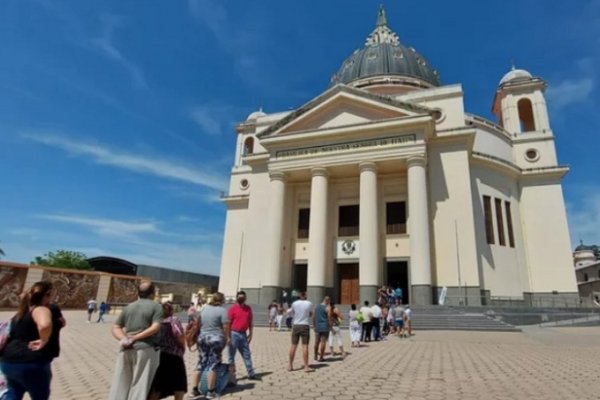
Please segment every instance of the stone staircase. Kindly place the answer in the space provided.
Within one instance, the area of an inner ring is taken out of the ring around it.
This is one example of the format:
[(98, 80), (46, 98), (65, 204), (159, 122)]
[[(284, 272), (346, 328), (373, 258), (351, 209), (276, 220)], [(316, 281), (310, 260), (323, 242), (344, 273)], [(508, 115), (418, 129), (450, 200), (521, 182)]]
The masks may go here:
[[(519, 332), (521, 330), (512, 325), (487, 315), (483, 309), (477, 308), (461, 308), (437, 306), (412, 306), (412, 326), (414, 330), (451, 330), (474, 331)], [(268, 326), (268, 312), (265, 305), (251, 305), (254, 313), (254, 322), (255, 326), (264, 327)], [(346, 305), (337, 305), (346, 317), (351, 307)], [(347, 317), (346, 320), (342, 328), (348, 328)]]

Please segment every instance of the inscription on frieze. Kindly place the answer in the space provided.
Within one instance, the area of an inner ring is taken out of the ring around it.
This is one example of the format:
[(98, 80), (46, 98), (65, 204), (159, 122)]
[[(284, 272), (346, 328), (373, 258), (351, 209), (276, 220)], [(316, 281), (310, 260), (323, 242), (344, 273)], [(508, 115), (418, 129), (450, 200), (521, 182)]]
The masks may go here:
[(308, 155), (319, 155), (337, 152), (340, 152), (356, 150), (364, 148), (392, 146), (401, 144), (414, 143), (416, 140), (416, 135), (412, 134), (406, 135), (360, 140), (348, 142), (337, 143), (328, 145), (308, 147), (276, 151), (276, 158), (280, 159), (296, 157)]

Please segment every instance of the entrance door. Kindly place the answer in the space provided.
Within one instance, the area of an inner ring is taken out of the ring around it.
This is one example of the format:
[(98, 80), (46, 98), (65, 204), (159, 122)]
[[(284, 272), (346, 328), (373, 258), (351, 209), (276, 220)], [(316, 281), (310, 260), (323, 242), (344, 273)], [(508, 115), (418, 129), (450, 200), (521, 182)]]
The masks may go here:
[(340, 296), (339, 303), (342, 304), (359, 304), (359, 266), (356, 262), (352, 264), (338, 264)]
[(307, 291), (307, 264), (293, 264), (293, 276), (292, 289), (295, 289), (299, 291)]
[(387, 277), (386, 284), (394, 289), (398, 287), (402, 288), (402, 300), (404, 304), (408, 304), (409, 300), (409, 290), (408, 267), (408, 261), (387, 261)]

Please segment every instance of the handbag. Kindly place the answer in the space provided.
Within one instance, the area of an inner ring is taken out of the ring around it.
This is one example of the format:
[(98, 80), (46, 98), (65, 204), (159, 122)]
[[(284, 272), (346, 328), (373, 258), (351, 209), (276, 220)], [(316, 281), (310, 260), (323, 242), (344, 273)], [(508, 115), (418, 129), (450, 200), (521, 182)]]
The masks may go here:
[(12, 325), (12, 319), (11, 319), (7, 321), (0, 322), (0, 351), (1, 353), (4, 349), (9, 339)]

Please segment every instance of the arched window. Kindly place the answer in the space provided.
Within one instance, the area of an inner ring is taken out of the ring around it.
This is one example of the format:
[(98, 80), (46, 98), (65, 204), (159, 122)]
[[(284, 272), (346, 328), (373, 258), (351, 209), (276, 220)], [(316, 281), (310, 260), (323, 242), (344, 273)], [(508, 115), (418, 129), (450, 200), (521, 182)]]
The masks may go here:
[(524, 99), (519, 100), (517, 104), (520, 123), (521, 128), (521, 132), (526, 132), (535, 131), (535, 124), (532, 105), (531, 101), (527, 98), (522, 98)]
[(253, 137), (249, 137), (244, 141), (243, 154), (245, 156), (249, 155), (253, 153), (254, 142), (254, 138)]

